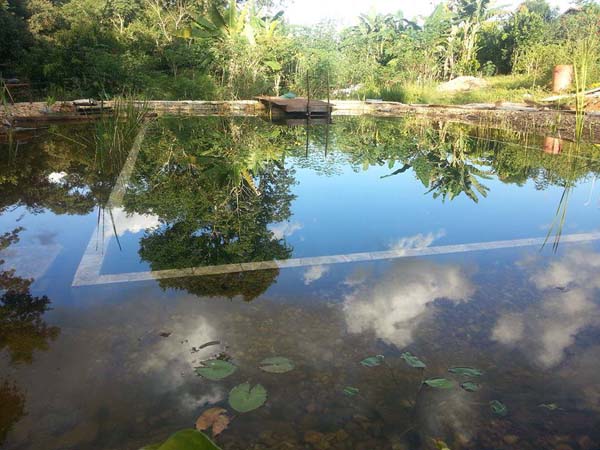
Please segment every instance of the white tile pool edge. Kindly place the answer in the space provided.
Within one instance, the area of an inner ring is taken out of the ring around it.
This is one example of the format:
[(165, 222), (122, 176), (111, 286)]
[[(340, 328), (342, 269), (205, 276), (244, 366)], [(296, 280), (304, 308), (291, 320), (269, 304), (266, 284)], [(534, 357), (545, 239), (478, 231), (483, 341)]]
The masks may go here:
[[(296, 268), (347, 263), (397, 259), (413, 257), (454, 254), (461, 253), (536, 246), (541, 246), (546, 242), (546, 238), (531, 238), (529, 239), (507, 240), (465, 244), (437, 246), (396, 251), (385, 251), (334, 255), (317, 257), (299, 258), (277, 261), (266, 261), (236, 264), (196, 267), (190, 268), (102, 275), (97, 272), (99, 266), (88, 272), (84, 270), (73, 280), (73, 286), (87, 286), (134, 282), (154, 280), (237, 273), (264, 270), (290, 268)], [(600, 233), (588, 233), (566, 235), (561, 238), (561, 243), (580, 243), (600, 240)]]

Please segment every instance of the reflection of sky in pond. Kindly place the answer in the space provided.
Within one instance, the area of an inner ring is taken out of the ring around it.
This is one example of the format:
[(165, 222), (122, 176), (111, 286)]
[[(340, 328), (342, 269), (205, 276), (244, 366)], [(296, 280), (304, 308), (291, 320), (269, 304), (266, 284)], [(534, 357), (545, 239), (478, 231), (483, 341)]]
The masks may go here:
[[(72, 278), (90, 238), (104, 257), (102, 273), (148, 270), (156, 265), (186, 267), (208, 261), (222, 264), (238, 258), (300, 257), (384, 250), (403, 252), (439, 245), (546, 236), (562, 194), (561, 156), (534, 154), (520, 162), (509, 146), (477, 157), (477, 167), (495, 168), (499, 174), (480, 181), (490, 190), (477, 204), (462, 194), (453, 200), (433, 197), (412, 168), (390, 177), (381, 177), (403, 168), (406, 160), (422, 171), (410, 148), (402, 150), (416, 132), (407, 134), (404, 121), (335, 118), (326, 158), (321, 128), (314, 130), (308, 160), (303, 155), (301, 132), (250, 120), (237, 123), (252, 138), (236, 148), (241, 152), (255, 141), (283, 165), (260, 164), (253, 172), (256, 192), (225, 183), (243, 203), (239, 214), (254, 223), (236, 223), (235, 203), (212, 186), (223, 180), (219, 165), (187, 175), (175, 165), (163, 166), (158, 127), (153, 130), (138, 160), (124, 204), (105, 208), (116, 174), (98, 174), (92, 158), (64, 145), (46, 148), (56, 137), (30, 143), (29, 178), (24, 180), (0, 165), (0, 175), (10, 175), (16, 184), (1, 185), (0, 236), (22, 226), (18, 240), (0, 252), (0, 283), (34, 275), (30, 297), (48, 295), (50, 309), (18, 319), (11, 304), (0, 305), (0, 439), (3, 450), (140, 448), (192, 425), (205, 407), (228, 407), (227, 394), (237, 383), (262, 383), (268, 391), (267, 405), (249, 414), (240, 414), (217, 440), (223, 449), (315, 448), (428, 449), (435, 439), (454, 449), (556, 449), (591, 450), (600, 447), (600, 385), (597, 380), (600, 357), (600, 248), (598, 242), (560, 244), (555, 254), (550, 247), (529, 247), (333, 265), (318, 265), (145, 282), (71, 288)], [(577, 167), (564, 234), (597, 230), (600, 211), (593, 188), (594, 160)], [(171, 132), (177, 129), (202, 149), (204, 128), (228, 129), (227, 119), (160, 120), (158, 124)], [(202, 361), (215, 356), (230, 358), (239, 367), (235, 375), (218, 382), (201, 379), (192, 370)], [(453, 365), (481, 368), (480, 391), (469, 393), (458, 386), (466, 380), (447, 371)], [(287, 356), (297, 368), (286, 375), (265, 374), (257, 364), (268, 356)], [(448, 391), (419, 387), (423, 378), (447, 377), (455, 386)], [(410, 367), (399, 357), (407, 350), (428, 364), (424, 373)], [(372, 355), (385, 355), (385, 366), (363, 368), (359, 362)], [(494, 416), (488, 404), (493, 400), (503, 401), (509, 411), (506, 417)], [(363, 161), (384, 148), (399, 159), (390, 165), (386, 155)], [(172, 178), (154, 178), (156, 165), (170, 169)], [(342, 393), (346, 386), (358, 387), (360, 395), (351, 399)], [(368, 146), (376, 129), (381, 129), (378, 146)], [(101, 240), (114, 227), (120, 240)], [(14, 362), (10, 356), (19, 352), (32, 357)], [(22, 411), (7, 404), (23, 398)], [(252, 132), (265, 129), (272, 142)], [(349, 142), (348, 129), (363, 130), (355, 135)], [(73, 197), (75, 190), (91, 197)], [(59, 162), (50, 157), (61, 150)]]

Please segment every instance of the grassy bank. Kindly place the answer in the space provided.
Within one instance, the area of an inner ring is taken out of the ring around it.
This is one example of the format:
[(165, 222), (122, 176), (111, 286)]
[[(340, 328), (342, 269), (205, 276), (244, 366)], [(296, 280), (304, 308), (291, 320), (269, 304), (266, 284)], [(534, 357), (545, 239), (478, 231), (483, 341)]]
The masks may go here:
[(442, 92), (438, 90), (440, 83), (419, 83), (411, 82), (394, 85), (390, 87), (378, 89), (364, 89), (356, 93), (355, 98), (362, 100), (369, 98), (375, 98), (387, 101), (395, 101), (412, 104), (425, 104), (458, 105), (473, 103), (516, 102), (522, 102), (526, 98), (537, 100), (551, 95), (550, 89), (544, 86), (535, 86), (530, 78), (522, 75), (491, 76), (485, 78), (489, 87), (472, 90), (468, 92)]

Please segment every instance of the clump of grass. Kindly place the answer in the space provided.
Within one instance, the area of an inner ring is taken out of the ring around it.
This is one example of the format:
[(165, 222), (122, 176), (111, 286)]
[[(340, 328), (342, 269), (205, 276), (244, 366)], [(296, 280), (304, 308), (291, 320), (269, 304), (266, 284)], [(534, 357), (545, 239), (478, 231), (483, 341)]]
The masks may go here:
[(137, 102), (132, 99), (122, 98), (116, 98), (113, 103), (113, 111), (109, 114), (103, 116), (95, 125), (95, 129), (92, 137), (93, 143), (96, 153), (112, 155), (122, 155), (128, 153), (147, 116), (148, 108), (146, 102)]
[(591, 29), (586, 37), (575, 42), (573, 54), (573, 60), (576, 95), (575, 105), (576, 113), (576, 138), (579, 142), (583, 135), (585, 119), (585, 92), (588, 87), (588, 79), (590, 72), (598, 58), (598, 52), (600, 48), (597, 37)]

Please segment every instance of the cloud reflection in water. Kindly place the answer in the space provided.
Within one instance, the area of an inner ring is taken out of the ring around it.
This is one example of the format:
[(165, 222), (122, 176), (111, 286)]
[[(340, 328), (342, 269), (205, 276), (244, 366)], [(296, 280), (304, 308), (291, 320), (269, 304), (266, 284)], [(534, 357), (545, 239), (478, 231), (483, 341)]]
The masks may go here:
[(493, 340), (508, 346), (519, 346), (532, 355), (536, 362), (545, 367), (552, 367), (561, 363), (565, 356), (566, 349), (573, 345), (578, 334), (588, 327), (600, 324), (600, 314), (595, 299), (600, 288), (600, 279), (598, 275), (600, 268), (600, 254), (584, 249), (574, 249), (566, 252), (561, 259), (553, 261), (544, 268), (536, 270), (530, 279), (541, 294), (541, 300), (525, 310), (522, 314), (508, 313), (501, 316), (497, 321), (491, 335)]
[(357, 286), (345, 299), (343, 307), (348, 331), (352, 333), (373, 332), (378, 338), (402, 348), (412, 342), (414, 332), (426, 316), (432, 312), (432, 304), (439, 299), (447, 299), (455, 303), (468, 301), (475, 289), (459, 266), (436, 264), (430, 261), (408, 260), (395, 262), (383, 276), (372, 283)]

